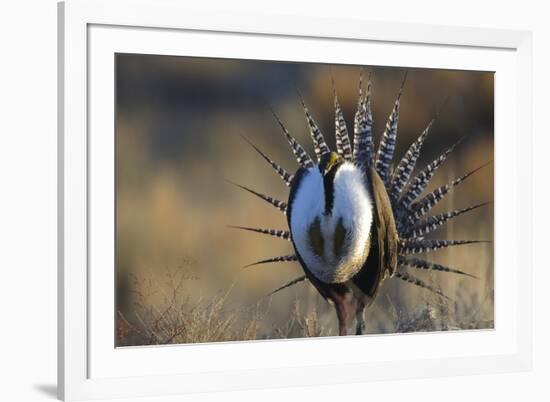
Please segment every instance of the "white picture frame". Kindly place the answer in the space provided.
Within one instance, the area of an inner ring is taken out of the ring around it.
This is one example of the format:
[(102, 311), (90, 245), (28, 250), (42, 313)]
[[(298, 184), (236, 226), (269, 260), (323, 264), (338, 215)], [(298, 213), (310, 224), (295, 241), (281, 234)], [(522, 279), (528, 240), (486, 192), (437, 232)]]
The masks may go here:
[[(530, 370), (532, 358), (531, 280), (532, 276), (531, 81), (532, 37), (530, 32), (347, 20), (326, 20), (275, 15), (215, 14), (196, 8), (190, 9), (178, 1), (70, 0), (59, 4), (59, 334), (58, 393), (63, 400), (156, 396), (196, 392), (323, 384), (374, 380)], [(105, 312), (114, 311), (114, 267), (109, 259), (112, 254), (112, 196), (114, 168), (109, 153), (114, 123), (112, 54), (122, 51), (126, 52), (304, 61), (318, 61), (357, 64), (403, 65), (421, 67), (495, 70), (495, 226), (506, 225), (508, 237), (495, 235), (495, 330), (487, 331), (355, 337), (263, 342), (241, 342), (219, 345), (183, 345), (114, 349), (114, 318)], [(370, 50), (369, 56), (354, 56), (357, 46)], [(185, 367), (182, 361), (193, 362), (193, 367)], [(94, 269), (99, 260), (105, 269)], [(323, 347), (323, 357), (314, 352)]]

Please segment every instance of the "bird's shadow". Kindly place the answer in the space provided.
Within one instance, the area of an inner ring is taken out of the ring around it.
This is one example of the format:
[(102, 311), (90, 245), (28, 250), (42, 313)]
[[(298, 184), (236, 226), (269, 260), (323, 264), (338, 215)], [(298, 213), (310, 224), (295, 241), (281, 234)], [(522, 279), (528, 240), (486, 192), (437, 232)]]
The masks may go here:
[(49, 397), (52, 399), (57, 399), (57, 385), (55, 384), (35, 384), (34, 387), (36, 390)]

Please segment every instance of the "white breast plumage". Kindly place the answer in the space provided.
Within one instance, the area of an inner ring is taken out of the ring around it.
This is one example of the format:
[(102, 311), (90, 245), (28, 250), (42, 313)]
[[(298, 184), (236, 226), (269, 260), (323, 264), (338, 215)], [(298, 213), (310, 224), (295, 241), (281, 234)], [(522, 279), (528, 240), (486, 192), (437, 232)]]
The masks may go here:
[[(323, 183), (323, 177), (316, 166), (310, 169), (300, 182), (293, 201), (290, 229), (297, 251), (308, 268), (317, 278), (326, 283), (336, 283), (346, 281), (361, 269), (366, 259), (368, 253), (367, 246), (372, 220), (372, 198), (368, 191), (364, 174), (354, 164), (346, 162), (339, 167), (335, 175), (333, 184), (334, 202), (331, 214), (325, 214), (325, 191)], [(319, 218), (323, 242), (323, 251), (321, 256), (313, 250), (308, 234), (312, 223)], [(345, 245), (347, 252), (340, 256), (335, 255), (334, 246), (334, 237), (336, 226), (341, 219), (346, 230)]]

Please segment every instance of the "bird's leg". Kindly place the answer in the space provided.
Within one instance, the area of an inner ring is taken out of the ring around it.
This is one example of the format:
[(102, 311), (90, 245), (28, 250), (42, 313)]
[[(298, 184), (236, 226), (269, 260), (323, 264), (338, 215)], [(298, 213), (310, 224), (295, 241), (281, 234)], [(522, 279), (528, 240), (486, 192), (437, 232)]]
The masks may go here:
[(339, 327), (339, 336), (348, 335), (348, 328), (353, 315), (353, 305), (351, 301), (347, 298), (343, 298), (334, 300), (338, 321)]
[(366, 330), (366, 326), (364, 318), (364, 311), (365, 305), (363, 302), (359, 301), (357, 304), (356, 311), (356, 335), (360, 335), (364, 334)]

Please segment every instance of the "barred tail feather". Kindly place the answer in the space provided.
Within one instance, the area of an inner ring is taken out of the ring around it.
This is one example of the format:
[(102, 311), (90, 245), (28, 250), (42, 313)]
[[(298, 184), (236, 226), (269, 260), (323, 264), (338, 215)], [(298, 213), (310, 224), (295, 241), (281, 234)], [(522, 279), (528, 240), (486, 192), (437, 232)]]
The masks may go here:
[(294, 154), (299, 165), (305, 168), (313, 168), (314, 164), (310, 157), (300, 144), (293, 137), (286, 128), (280, 119), (273, 110), (271, 112), (278, 123), (287, 139), (288, 142), (291, 147)]
[(399, 250), (399, 254), (402, 255), (416, 254), (434, 251), (444, 248), (455, 246), (472, 244), (483, 243), (490, 243), (490, 241), (482, 240), (432, 240), (423, 239), (419, 240), (405, 241), (400, 244)]
[(295, 255), (287, 255), (283, 256), (280, 256), (267, 259), (255, 262), (247, 265), (242, 268), (246, 268), (257, 265), (264, 264), (283, 262), (293, 262), (298, 260), (297, 256)]
[(411, 174), (416, 166), (416, 162), (420, 154), (424, 142), (427, 137), (434, 122), (434, 120), (432, 120), (414, 143), (410, 147), (399, 163), (394, 171), (390, 187), (390, 195), (392, 200), (396, 201), (399, 197), (403, 189), (408, 183)]
[(318, 161), (321, 157), (321, 156), (331, 151), (325, 141), (324, 137), (316, 123), (312, 117), (309, 111), (301, 94), (299, 94), (301, 103), (307, 120), (310, 131), (310, 133), (314, 146), (315, 153)]
[(420, 195), (424, 190), (434, 175), (437, 170), (454, 150), (460, 143), (462, 139), (457, 142), (441, 155), (425, 167), (420, 173), (416, 175), (406, 193), (402, 197), (400, 203), (400, 208), (408, 209), (411, 205)]
[(442, 272), (453, 273), (470, 277), (475, 279), (479, 279), (478, 277), (468, 273), (452, 268), (425, 260), (416, 258), (412, 258), (408, 259), (407, 258), (399, 257), (399, 263), (403, 266), (409, 267), (417, 269), (430, 270)]
[(415, 238), (424, 236), (434, 231), (445, 224), (448, 221), (453, 218), (468, 212), (490, 204), (490, 202), (486, 202), (484, 203), (480, 203), (466, 208), (458, 209), (432, 216), (418, 222), (409, 229), (404, 232), (401, 236), (403, 238)]
[(229, 183), (234, 185), (254, 195), (272, 205), (278, 209), (285, 214), (286, 214), (287, 210), (287, 204), (284, 202), (263, 194), (255, 191), (239, 184), (229, 181), (228, 180)]
[(370, 167), (373, 162), (374, 148), (372, 132), (372, 128), (373, 122), (371, 104), (371, 82), (370, 73), (369, 75), (366, 98), (363, 96), (362, 89), (362, 73), (361, 71), (359, 87), (359, 97), (357, 109), (354, 122), (354, 141), (353, 154), (354, 160), (359, 167)]
[(389, 185), (390, 175), (390, 165), (392, 161), (397, 137), (397, 131), (399, 115), (400, 100), (406, 79), (407, 73), (405, 73), (399, 92), (392, 111), (387, 121), (377, 153), (375, 166), (376, 170), (388, 188)]
[(297, 278), (274, 290), (267, 295), (268, 296), (270, 296), (280, 291), (299, 283), (307, 279), (307, 277), (305, 276), (301, 276)]
[(430, 291), (448, 300), (452, 300), (441, 291), (428, 284), (421, 280), (407, 273), (401, 272), (395, 272), (394, 277), (411, 284)]
[(335, 87), (334, 80), (332, 81), (334, 96), (335, 118), (335, 125), (336, 147), (337, 153), (342, 156), (346, 160), (351, 161), (353, 158), (352, 154), (352, 150), (347, 127), (342, 110), (339, 103)]
[(415, 222), (430, 211), (434, 207), (455, 187), (472, 175), (492, 162), (487, 162), (487, 163), (473, 170), (445, 185), (440, 187), (428, 194), (418, 202), (411, 205), (411, 209), (413, 213), (408, 220)]
[(229, 225), (228, 227), (230, 228), (244, 230), (259, 233), (268, 235), (286, 240), (290, 241), (291, 237), (290, 232), (291, 231), (266, 228), (256, 228), (240, 226), (235, 226)]
[(272, 160), (257, 147), (249, 140), (243, 136), (242, 137), (250, 146), (254, 148), (254, 150), (262, 156), (262, 158), (268, 162), (285, 183), (289, 187), (294, 177), (278, 164)]

